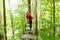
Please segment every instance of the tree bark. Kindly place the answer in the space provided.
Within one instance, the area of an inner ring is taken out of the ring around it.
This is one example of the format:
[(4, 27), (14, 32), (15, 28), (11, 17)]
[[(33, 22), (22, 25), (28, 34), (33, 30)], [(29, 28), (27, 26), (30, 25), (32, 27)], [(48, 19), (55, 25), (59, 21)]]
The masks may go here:
[(55, 40), (55, 0), (53, 0), (53, 34), (54, 40)]
[(36, 19), (36, 40), (38, 40), (38, 28), (37, 17), (37, 0), (35, 1), (36, 3), (35, 7)]
[(31, 14), (31, 0), (28, 0), (28, 10)]
[(4, 22), (4, 40), (7, 40), (7, 35), (6, 24), (6, 17), (5, 6), (5, 0), (3, 0), (3, 10)]

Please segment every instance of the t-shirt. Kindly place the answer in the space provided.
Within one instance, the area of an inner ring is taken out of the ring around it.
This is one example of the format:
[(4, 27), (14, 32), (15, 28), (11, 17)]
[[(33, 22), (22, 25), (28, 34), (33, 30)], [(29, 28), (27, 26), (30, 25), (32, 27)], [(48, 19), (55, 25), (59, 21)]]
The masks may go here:
[(32, 22), (33, 17), (31, 15), (27, 14), (26, 13), (26, 17), (28, 21), (28, 22)]

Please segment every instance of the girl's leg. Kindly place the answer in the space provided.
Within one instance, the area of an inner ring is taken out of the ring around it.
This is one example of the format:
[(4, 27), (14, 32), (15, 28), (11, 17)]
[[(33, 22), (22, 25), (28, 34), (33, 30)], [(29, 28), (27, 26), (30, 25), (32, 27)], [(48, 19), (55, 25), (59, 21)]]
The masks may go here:
[(32, 22), (30, 22), (30, 30), (32, 30)]

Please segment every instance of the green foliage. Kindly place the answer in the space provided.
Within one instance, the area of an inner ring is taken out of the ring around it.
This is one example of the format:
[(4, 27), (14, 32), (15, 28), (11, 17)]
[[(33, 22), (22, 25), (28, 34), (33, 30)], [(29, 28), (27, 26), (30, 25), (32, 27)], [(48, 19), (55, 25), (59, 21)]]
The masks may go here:
[[(9, 34), (12, 29), (11, 29), (11, 15), (10, 15), (10, 12), (12, 14), (13, 17), (14, 37), (15, 40), (21, 40), (21, 36), (22, 36), (23, 32), (25, 33), (26, 32), (26, 27), (27, 27), (27, 21), (25, 17), (25, 13), (27, 11), (28, 8), (27, 8), (28, 6), (27, 5), (29, 4), (27, 3), (28, 1), (27, 0), (18, 0), (20, 2), (17, 5), (14, 10), (14, 8), (11, 8), (11, 10), (10, 9), (7, 9), (7, 7), (6, 7), (6, 18), (7, 20), (6, 21), (8, 22), (6, 24), (7, 24), (7, 36), (8, 36), (8, 40), (12, 40), (13, 39), (13, 36), (9, 36), (12, 35), (12, 33), (11, 34)], [(53, 10), (53, 7), (52, 7), (52, 0), (41, 0), (41, 2), (40, 2), (40, 0), (38, 0), (38, 4), (37, 7), (38, 9), (37, 9), (38, 12), (37, 13), (38, 13), (38, 22), (39, 22), (39, 29), (41, 29), (40, 31), (38, 30), (39, 33), (39, 38), (41, 38), (41, 40), (51, 40), (54, 39), (54, 37), (53, 37), (53, 25), (54, 25), (53, 21), (52, 21), (53, 19), (52, 17), (53, 17), (53, 14), (52, 14), (53, 12), (52, 10)], [(56, 33), (56, 35), (55, 38), (56, 40), (59, 40), (60, 39), (60, 0), (55, 0), (56, 3), (55, 3), (55, 11), (57, 12), (55, 13), (55, 26), (57, 26), (55, 28), (56, 30), (55, 33)], [(32, 5), (31, 5), (31, 10), (34, 16), (35, 15), (35, 12), (34, 11), (35, 9), (34, 8), (36, 7), (34, 5), (35, 5), (35, 0), (31, 0), (31, 3)], [(3, 32), (2, 32), (3, 26), (2, 25), (0, 25), (0, 36), (3, 36)], [(0, 11), (2, 11), (2, 0), (0, 0)], [(42, 11), (42, 18), (40, 19), (41, 16), (40, 15), (39, 12), (41, 12)], [(33, 25), (35, 29), (35, 26), (33, 22)], [(41, 23), (40, 23), (40, 20), (41, 20)], [(8, 2), (6, 3), (7, 4)], [(12, 12), (13, 9), (13, 12)], [(40, 8), (40, 7), (42, 7)], [(40, 11), (40, 10), (42, 10)], [(3, 16), (3, 14), (2, 15)], [(11, 1), (12, 2), (12, 1)], [(41, 3), (41, 4), (40, 4)], [(8, 6), (8, 5), (7, 5)], [(11, 6), (10, 6), (11, 7)], [(35, 17), (34, 17), (35, 18)], [(34, 19), (35, 20), (35, 19)], [(2, 20), (3, 21), (3, 20)], [(2, 23), (3, 24), (3, 23)], [(34, 31), (35, 31), (35, 30)], [(35, 36), (34, 36), (35, 37)]]

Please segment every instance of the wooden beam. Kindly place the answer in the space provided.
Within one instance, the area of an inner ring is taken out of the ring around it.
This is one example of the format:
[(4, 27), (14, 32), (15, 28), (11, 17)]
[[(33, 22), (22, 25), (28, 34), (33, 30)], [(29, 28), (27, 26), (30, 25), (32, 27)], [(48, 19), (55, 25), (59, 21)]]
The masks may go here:
[(22, 39), (33, 39), (34, 38), (33, 35), (29, 34), (23, 34), (22, 37)]

